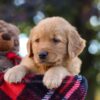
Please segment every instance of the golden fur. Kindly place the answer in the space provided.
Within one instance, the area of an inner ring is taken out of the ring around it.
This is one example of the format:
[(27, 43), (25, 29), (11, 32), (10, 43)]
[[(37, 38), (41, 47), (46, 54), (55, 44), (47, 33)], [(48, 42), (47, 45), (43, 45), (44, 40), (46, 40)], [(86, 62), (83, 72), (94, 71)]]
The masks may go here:
[[(63, 79), (66, 75), (75, 75), (79, 73), (80, 71), (81, 61), (78, 57), (78, 56), (83, 50), (85, 46), (85, 40), (81, 38), (77, 31), (69, 22), (64, 19), (60, 17), (50, 17), (52, 18), (47, 18), (43, 20), (36, 26), (32, 29), (30, 35), (27, 47), (28, 51), (28, 55), (23, 59), (20, 65), (9, 70), (5, 75), (5, 80), (11, 82), (16, 82), (21, 81), (21, 80), (28, 71), (30, 70), (38, 74), (44, 74), (43, 82), (49, 89), (58, 87), (61, 83)], [(39, 53), (41, 52), (44, 51), (48, 52), (48, 55), (46, 59), (45, 60), (41, 60), (39, 57)], [(21, 72), (21, 76), (20, 78), (20, 73), (18, 76), (19, 71)], [(21, 71), (19, 69), (21, 68)]]

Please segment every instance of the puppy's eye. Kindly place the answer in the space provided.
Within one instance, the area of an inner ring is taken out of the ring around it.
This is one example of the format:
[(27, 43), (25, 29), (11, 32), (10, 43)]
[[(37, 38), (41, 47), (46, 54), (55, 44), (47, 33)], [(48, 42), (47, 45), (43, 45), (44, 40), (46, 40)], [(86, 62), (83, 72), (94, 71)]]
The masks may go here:
[(54, 43), (58, 43), (61, 42), (60, 39), (54, 38), (52, 39)]
[(40, 39), (36, 39), (35, 42), (39, 43)]

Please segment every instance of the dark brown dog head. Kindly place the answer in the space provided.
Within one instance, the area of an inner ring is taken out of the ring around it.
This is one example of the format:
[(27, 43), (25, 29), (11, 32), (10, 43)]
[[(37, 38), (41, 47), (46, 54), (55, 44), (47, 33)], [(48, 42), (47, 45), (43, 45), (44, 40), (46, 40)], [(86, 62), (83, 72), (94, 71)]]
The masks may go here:
[(18, 51), (19, 49), (19, 43), (18, 34), (20, 33), (19, 29), (15, 26), (16, 25), (10, 24), (2, 20), (0, 20), (0, 51)]

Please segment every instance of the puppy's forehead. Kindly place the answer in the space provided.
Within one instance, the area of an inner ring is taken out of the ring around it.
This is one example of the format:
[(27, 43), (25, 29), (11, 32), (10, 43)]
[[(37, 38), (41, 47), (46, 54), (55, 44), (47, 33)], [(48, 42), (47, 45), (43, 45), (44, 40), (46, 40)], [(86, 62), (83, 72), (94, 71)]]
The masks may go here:
[(50, 38), (62, 36), (64, 35), (64, 32), (58, 28), (53, 26), (45, 26), (41, 27), (36, 27), (36, 29), (34, 29), (33, 37), (44, 38), (45, 39), (46, 38)]
[(54, 17), (52, 18), (48, 18), (43, 20), (35, 27), (33, 32), (31, 33), (35, 35), (34, 36), (36, 35), (41, 36), (47, 36), (45, 35), (50, 36), (57, 35), (64, 36), (65, 35), (67, 31), (69, 31), (70, 28), (71, 30), (72, 25), (68, 22), (65, 20), (61, 18)]

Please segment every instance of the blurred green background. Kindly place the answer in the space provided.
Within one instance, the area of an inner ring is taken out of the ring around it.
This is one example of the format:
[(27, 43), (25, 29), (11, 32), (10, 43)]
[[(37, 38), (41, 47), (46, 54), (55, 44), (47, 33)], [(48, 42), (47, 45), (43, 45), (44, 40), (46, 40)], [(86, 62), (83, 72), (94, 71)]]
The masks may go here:
[(81, 74), (85, 76), (87, 78), (89, 87), (88, 92), (88, 94), (86, 100), (100, 100), (100, 0), (0, 0), (0, 19), (2, 19), (8, 22), (14, 23), (15, 24), (20, 28), (21, 32), (21, 33), (25, 33), (28, 35), (30, 29), (41, 20), (46, 17), (53, 16), (59, 16), (63, 17), (69, 21), (72, 25), (76, 26), (77, 29), (83, 38), (87, 40), (87, 45), (84, 51), (80, 56), (82, 60), (83, 61)]

